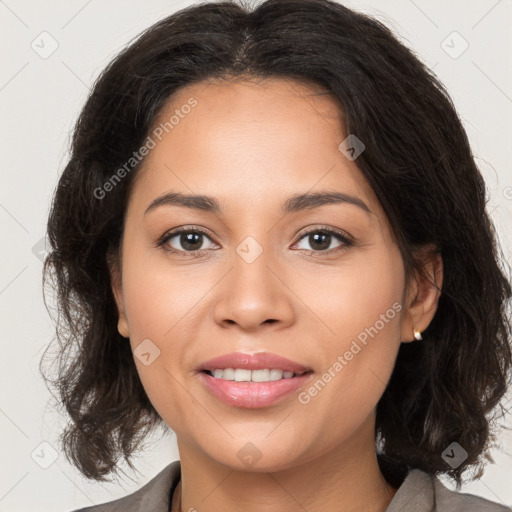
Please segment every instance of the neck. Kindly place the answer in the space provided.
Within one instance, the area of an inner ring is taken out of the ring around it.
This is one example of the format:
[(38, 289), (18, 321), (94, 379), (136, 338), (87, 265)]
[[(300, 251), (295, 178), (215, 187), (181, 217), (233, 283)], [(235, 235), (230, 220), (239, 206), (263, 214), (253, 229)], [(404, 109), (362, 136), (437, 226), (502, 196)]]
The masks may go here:
[(362, 438), (350, 439), (319, 457), (283, 470), (272, 472), (259, 472), (238, 470), (219, 463), (209, 457), (205, 453), (178, 441), (181, 464), (181, 479), (174, 493), (171, 512), (189, 511), (212, 512), (219, 510), (253, 512), (295, 512), (302, 509), (311, 512), (346, 512), (353, 511), (384, 512), (394, 496), (396, 489), (386, 482), (379, 468), (375, 451), (373, 434), (369, 443)]

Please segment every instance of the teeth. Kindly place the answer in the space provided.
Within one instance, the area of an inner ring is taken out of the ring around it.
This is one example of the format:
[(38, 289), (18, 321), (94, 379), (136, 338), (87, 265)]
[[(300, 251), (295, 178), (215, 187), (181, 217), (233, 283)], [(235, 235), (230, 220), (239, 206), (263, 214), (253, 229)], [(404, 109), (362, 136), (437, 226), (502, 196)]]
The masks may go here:
[(291, 377), (302, 375), (304, 372), (295, 373), (290, 371), (283, 371), (279, 369), (261, 369), (257, 370), (239, 369), (228, 368), (226, 369), (215, 369), (213, 372), (213, 377), (226, 380), (241, 382), (247, 381), (256, 382), (266, 382), (284, 379), (293, 378)]

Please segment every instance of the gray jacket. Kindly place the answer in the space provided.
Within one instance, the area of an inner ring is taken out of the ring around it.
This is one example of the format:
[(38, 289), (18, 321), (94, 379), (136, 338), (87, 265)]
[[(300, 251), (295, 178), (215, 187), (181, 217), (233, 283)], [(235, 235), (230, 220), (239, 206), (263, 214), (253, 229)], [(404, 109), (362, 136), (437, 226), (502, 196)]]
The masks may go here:
[[(418, 469), (414, 469), (409, 471), (385, 512), (511, 512), (512, 508), (492, 502), (474, 495), (455, 492), (448, 489), (436, 478)], [(167, 466), (150, 481), (134, 493), (119, 499), (102, 504), (80, 509), (73, 512), (168, 512), (170, 507), (172, 495), (180, 479), (181, 473), (180, 461), (176, 460)]]

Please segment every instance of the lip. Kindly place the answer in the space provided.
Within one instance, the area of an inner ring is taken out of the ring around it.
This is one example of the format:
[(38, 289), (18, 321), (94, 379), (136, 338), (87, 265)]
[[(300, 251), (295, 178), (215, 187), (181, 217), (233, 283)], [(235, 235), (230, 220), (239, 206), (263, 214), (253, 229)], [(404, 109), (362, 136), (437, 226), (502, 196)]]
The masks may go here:
[(290, 378), (267, 382), (243, 382), (231, 381), (213, 377), (204, 371), (200, 371), (197, 375), (210, 393), (228, 405), (241, 408), (254, 409), (266, 407), (283, 400), (303, 386), (312, 378), (313, 373), (309, 372), (302, 375)]
[(234, 352), (211, 359), (201, 364), (197, 371), (201, 371), (207, 370), (212, 371), (216, 369), (236, 368), (253, 370), (264, 369), (280, 369), (284, 371), (290, 371), (295, 373), (308, 372), (312, 369), (282, 356), (267, 352), (260, 352), (255, 354), (251, 354), (239, 352)]
[[(216, 397), (225, 403), (232, 406), (251, 409), (266, 407), (282, 400), (303, 386), (312, 376), (312, 369), (282, 356), (267, 352), (261, 352), (254, 354), (234, 352), (211, 359), (201, 364), (198, 370), (198, 375), (206, 389)], [(285, 371), (304, 374), (289, 378), (266, 382), (239, 382), (216, 378), (206, 372), (226, 368), (254, 370), (263, 369), (279, 369)]]

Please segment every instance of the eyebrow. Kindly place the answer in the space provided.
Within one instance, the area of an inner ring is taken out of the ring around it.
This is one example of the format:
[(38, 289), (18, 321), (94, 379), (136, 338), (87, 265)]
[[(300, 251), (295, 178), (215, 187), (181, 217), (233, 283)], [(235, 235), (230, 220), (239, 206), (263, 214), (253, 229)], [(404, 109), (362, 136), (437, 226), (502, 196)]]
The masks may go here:
[[(282, 213), (286, 214), (319, 207), (324, 205), (337, 204), (350, 204), (360, 208), (369, 214), (374, 214), (365, 203), (359, 198), (345, 193), (337, 192), (310, 192), (291, 196), (282, 204)], [(205, 211), (217, 214), (222, 214), (222, 210), (218, 202), (212, 197), (201, 195), (189, 195), (176, 192), (169, 192), (153, 200), (144, 213), (146, 214), (160, 206), (178, 206)]]

